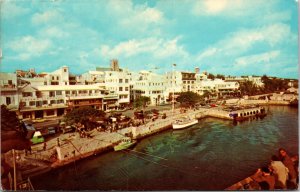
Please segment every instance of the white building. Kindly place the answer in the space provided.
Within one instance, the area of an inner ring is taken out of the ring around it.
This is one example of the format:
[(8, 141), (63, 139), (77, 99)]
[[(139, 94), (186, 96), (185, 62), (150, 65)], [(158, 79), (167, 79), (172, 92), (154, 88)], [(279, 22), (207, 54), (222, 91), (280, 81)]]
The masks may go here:
[(96, 84), (92, 85), (53, 85), (35, 86), (27, 85), (22, 88), (22, 94), (20, 97), (20, 102), (19, 113), (22, 118), (31, 118), (33, 119), (38, 118), (53, 117), (60, 116), (66, 113), (66, 111), (76, 107), (85, 106), (91, 106), (95, 108), (95, 109), (104, 110), (114, 109), (118, 99), (117, 95), (110, 93), (101, 86)]
[(165, 103), (167, 98), (165, 96), (166, 85), (165, 76), (156, 74), (149, 71), (141, 71), (137, 74), (134, 74), (132, 78), (133, 82), (132, 87), (133, 100), (141, 96), (145, 96), (150, 98), (150, 105), (159, 105)]
[(82, 84), (83, 85), (91, 85), (96, 83), (100, 84), (112, 93), (114, 93), (118, 95), (118, 101), (116, 104), (116, 108), (123, 108), (128, 106), (130, 102), (130, 86), (131, 74), (129, 71), (120, 69), (119, 66), (118, 60), (113, 59), (111, 62), (111, 67), (109, 68), (102, 67), (98, 67), (97, 66), (96, 71), (90, 71), (81, 75), (77, 78), (78, 83)]
[(227, 76), (226, 78), (225, 76), (225, 81), (232, 82), (237, 82), (250, 81), (254, 83), (256, 85), (260, 87), (262, 87), (264, 85), (260, 76), (243, 76), (239, 77), (233, 76)]
[(200, 84), (196, 87), (198, 87), (197, 92), (198, 94), (203, 95), (206, 91), (209, 92), (217, 94), (219, 96), (223, 96), (230, 95), (236, 92), (239, 88), (239, 83), (237, 82), (227, 82), (221, 79), (217, 79), (211, 80), (212, 79), (208, 79), (200, 81)]
[(17, 80), (17, 75), (13, 73), (0, 73), (0, 79), (1, 97), (0, 103), (1, 105), (3, 104), (9, 106), (7, 107), (13, 109), (17, 109), (17, 108), (19, 104), (19, 96)]

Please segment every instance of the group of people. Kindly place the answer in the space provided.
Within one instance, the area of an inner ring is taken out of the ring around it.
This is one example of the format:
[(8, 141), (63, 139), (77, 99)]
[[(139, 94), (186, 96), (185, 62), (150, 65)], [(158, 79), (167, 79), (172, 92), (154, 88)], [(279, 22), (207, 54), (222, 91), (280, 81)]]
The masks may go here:
[(285, 149), (281, 148), (278, 151), (278, 156), (274, 155), (271, 158), (271, 162), (269, 166), (265, 166), (257, 170), (257, 171), (252, 177), (252, 179), (258, 183), (260, 188), (260, 189), (264, 190), (285, 189), (297, 189), (298, 187), (298, 156), (294, 157), (290, 157), (287, 153)]

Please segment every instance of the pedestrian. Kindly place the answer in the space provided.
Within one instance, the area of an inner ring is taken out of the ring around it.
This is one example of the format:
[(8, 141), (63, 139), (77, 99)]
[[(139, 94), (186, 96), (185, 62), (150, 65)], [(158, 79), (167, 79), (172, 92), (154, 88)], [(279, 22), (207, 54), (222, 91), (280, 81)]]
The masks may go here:
[(45, 151), (47, 146), (46, 142), (44, 142), (43, 149)]
[(279, 187), (282, 189), (286, 189), (286, 182), (288, 178), (288, 175), (289, 171), (287, 167), (281, 162), (278, 156), (274, 155), (271, 158), (271, 169), (272, 169), (277, 182)]
[(290, 157), (287, 153), (285, 149), (281, 148), (279, 150), (279, 155), (280, 159), (284, 165), (288, 168), (289, 172), (289, 178), (288, 180), (293, 184), (293, 188), (297, 188), (297, 174), (295, 169), (294, 164)]
[[(266, 166), (257, 170), (257, 171), (252, 178), (257, 182), (258, 182), (261, 187), (261, 189), (266, 190), (267, 187), (267, 190), (274, 190), (275, 188), (275, 179), (274, 175), (272, 175), (270, 170), (268, 166), (267, 168)], [(267, 182), (268, 186), (266, 184)]]
[(58, 137), (57, 140), (57, 146), (60, 147), (60, 141)]

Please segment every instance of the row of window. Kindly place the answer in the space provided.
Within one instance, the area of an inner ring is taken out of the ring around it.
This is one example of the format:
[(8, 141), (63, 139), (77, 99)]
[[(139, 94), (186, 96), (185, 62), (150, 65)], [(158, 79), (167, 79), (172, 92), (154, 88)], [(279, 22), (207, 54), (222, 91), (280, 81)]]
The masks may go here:
[(238, 114), (241, 116), (240, 117), (252, 115), (259, 114), (259, 110), (255, 111), (248, 112), (246, 113), (247, 112), (243, 113), (242, 113)]
[(194, 84), (194, 81), (183, 81), (183, 84), (191, 84), (189, 83)]
[[(125, 89), (125, 91), (129, 91), (129, 87), (125, 87), (124, 91)], [(119, 91), (123, 91), (123, 87), (119, 87)]]

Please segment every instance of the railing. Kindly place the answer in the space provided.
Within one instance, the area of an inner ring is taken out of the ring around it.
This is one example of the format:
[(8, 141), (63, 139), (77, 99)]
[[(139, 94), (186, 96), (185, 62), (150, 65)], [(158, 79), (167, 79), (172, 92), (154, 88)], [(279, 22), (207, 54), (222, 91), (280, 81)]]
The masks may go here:
[(1, 90), (6, 90), (4, 91), (13, 90), (17, 90), (17, 85), (16, 87), (13, 83), (12, 85), (2, 85), (0, 86)]
[(23, 181), (19, 183), (18, 184), (18, 190), (34, 190), (34, 188), (29, 177), (28, 176), (27, 180)]
[(22, 95), (21, 99), (23, 102), (30, 101), (36, 101), (51, 100), (64, 100), (65, 98), (65, 96), (56, 96), (52, 97), (50, 96), (34, 97), (33, 96), (27, 97), (23, 97)]

